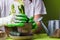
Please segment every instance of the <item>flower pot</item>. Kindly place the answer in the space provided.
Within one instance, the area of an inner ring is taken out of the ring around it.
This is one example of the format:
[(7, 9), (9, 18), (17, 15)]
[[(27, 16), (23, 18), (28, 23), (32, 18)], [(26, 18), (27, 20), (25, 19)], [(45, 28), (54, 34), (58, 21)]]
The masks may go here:
[(23, 33), (24, 36), (24, 34), (27, 35), (32, 34), (32, 24), (30, 23), (25, 23), (24, 27), (17, 27), (18, 31), (19, 32)]

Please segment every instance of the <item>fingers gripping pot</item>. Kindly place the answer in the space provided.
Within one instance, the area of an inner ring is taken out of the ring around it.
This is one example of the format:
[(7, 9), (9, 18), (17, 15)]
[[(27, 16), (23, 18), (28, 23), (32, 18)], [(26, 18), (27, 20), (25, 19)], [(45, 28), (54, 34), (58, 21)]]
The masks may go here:
[(17, 30), (13, 30), (16, 31), (24, 33), (30, 33), (32, 28), (32, 24), (28, 22), (28, 18), (23, 14), (18, 14), (20, 15), (16, 15), (17, 17), (16, 16), (14, 22), (16, 23), (6, 25), (11, 28), (15, 28)]
[[(15, 17), (16, 20), (14, 21), (15, 23), (14, 24), (8, 24), (8, 26), (9, 28), (13, 28), (12, 32), (10, 31), (10, 37), (14, 39), (13, 37), (21, 37), (22, 38), (22, 35), (24, 38), (23, 39), (28, 38), (28, 39), (34, 38), (32, 37), (33, 36), (33, 33), (31, 31), (32, 30), (32, 23), (29, 22), (29, 19), (26, 17), (26, 15), (23, 14), (16, 15), (16, 17)], [(14, 28), (17, 28), (17, 30), (14, 30)], [(14, 31), (13, 30), (14, 30)], [(11, 36), (12, 35), (12, 36)], [(18, 39), (19, 39), (19, 38)]]
[[(19, 23), (23, 23), (23, 25), (19, 27), (18, 25), (18, 32), (27, 33), (29, 33), (30, 32), (32, 28), (32, 24), (27, 21), (29, 20), (25, 14), (18, 14), (20, 15), (15, 15), (17, 16), (16, 19), (15, 23)], [(22, 24), (20, 24), (20, 25), (21, 25)]]

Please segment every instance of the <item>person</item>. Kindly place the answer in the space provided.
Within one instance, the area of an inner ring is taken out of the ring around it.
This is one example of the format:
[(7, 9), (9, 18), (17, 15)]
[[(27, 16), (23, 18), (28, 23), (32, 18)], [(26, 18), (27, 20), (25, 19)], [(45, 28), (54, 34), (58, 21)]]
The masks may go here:
[[(23, 1), (25, 9), (25, 14), (28, 18), (33, 17), (34, 17), (34, 20), (38, 26), (38, 29), (35, 31), (40, 32), (41, 28), (42, 28), (41, 25), (40, 21), (36, 21), (39, 20), (41, 16), (46, 14), (46, 9), (44, 4), (42, 0), (21, 0), (19, 1)], [(10, 6), (13, 2), (14, 4), (16, 7), (15, 6), (16, 11), (15, 9), (16, 12), (14, 13), (19, 13), (18, 9), (17, 8), (17, 4), (18, 6), (17, 1), (19, 0), (0, 0), (0, 16), (1, 16), (0, 20), (4, 20), (2, 21), (6, 23), (6, 24), (11, 22), (11, 21), (13, 17), (13, 15), (10, 15)], [(0, 26), (2, 26), (4, 25), (2, 24), (6, 25), (0, 21), (0, 25), (1, 24)], [(7, 19), (8, 19), (8, 20), (7, 21)]]

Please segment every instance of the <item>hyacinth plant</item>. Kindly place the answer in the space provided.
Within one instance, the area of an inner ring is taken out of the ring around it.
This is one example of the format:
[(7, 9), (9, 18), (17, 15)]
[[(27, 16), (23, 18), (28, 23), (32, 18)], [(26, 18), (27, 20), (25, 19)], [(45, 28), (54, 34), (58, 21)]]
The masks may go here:
[(24, 5), (23, 1), (22, 0), (18, 0), (20, 4), (18, 7), (19, 12), (25, 14)]
[[(24, 8), (24, 4), (22, 0), (18, 0), (18, 1), (20, 5), (18, 7), (19, 13), (25, 13)], [(10, 16), (11, 15), (13, 14), (16, 13), (15, 7), (13, 3), (11, 6)]]

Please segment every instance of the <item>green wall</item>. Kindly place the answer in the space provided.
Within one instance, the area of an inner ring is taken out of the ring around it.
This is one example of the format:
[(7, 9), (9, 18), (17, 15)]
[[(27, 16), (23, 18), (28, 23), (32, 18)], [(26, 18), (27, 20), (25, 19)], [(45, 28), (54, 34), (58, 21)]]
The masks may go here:
[(60, 8), (60, 0), (44, 0), (45, 5), (47, 10), (47, 15), (45, 16), (49, 19), (58, 19), (59, 18)]
[(46, 7), (47, 13), (48, 14), (44, 16), (43, 20), (46, 26), (47, 26), (48, 21), (51, 20), (55, 20), (59, 19), (60, 9), (60, 0), (44, 0), (45, 5)]
[(52, 20), (53, 18), (53, 20), (58, 19), (59, 19), (60, 9), (60, 0), (44, 0), (45, 5), (46, 7), (47, 13), (48, 14), (44, 16), (44, 21)]

